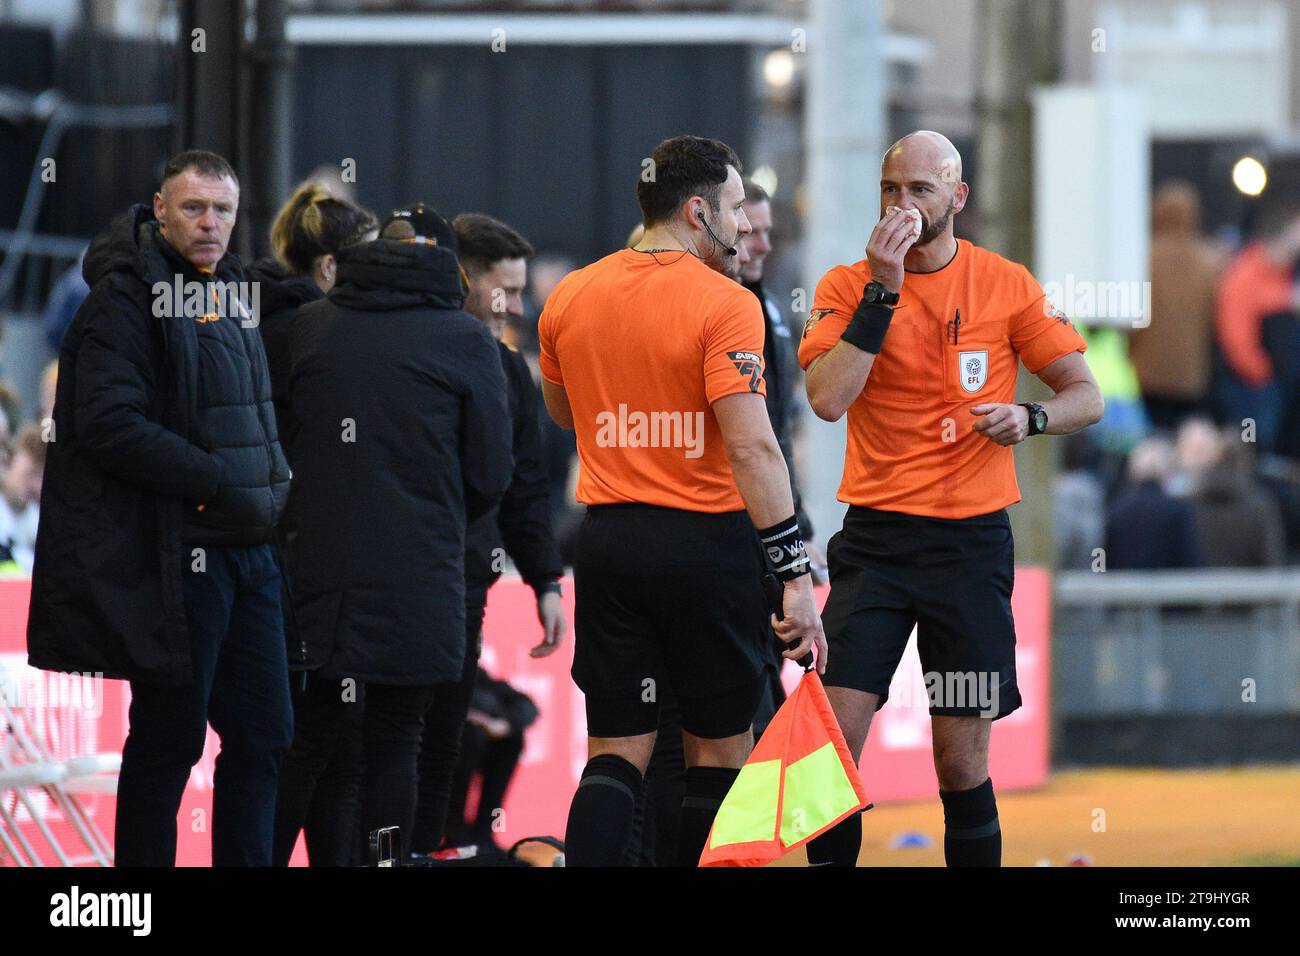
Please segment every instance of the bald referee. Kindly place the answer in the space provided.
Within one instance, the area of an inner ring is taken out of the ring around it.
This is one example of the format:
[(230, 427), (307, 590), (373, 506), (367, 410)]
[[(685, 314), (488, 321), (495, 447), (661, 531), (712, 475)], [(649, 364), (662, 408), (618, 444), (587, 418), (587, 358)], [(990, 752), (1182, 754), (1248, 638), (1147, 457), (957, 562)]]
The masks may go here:
[[(1082, 354), (1086, 345), (1067, 318), (1056, 311), (1026, 268), (954, 236), (953, 220), (968, 200), (958, 151), (939, 133), (920, 130), (889, 148), (881, 165), (881, 218), (870, 234), (864, 260), (832, 269), (819, 282), (799, 352), (812, 409), (827, 422), (848, 414), (848, 446), (839, 499), (849, 505), (843, 528), (831, 538), (827, 553), (832, 587), (822, 617), (831, 653), (825, 679), (828, 695), (855, 759), (860, 760), (873, 714), (882, 704), (914, 626), (931, 715), (934, 758), (945, 817), (945, 858), (949, 866), (999, 866), (1001, 834), (987, 756), (992, 722), (1019, 708), (1012, 613), (1013, 543), (1006, 508), (1020, 499), (1011, 446), (1043, 434), (1069, 434), (1101, 419), (1103, 401)], [(854, 866), (861, 846), (862, 818), (857, 813), (808, 845), (810, 865)], [(1040, 404), (1015, 402), (1018, 362), (1049, 386), (1055, 396)]]
[(763, 378), (764, 325), (758, 299), (726, 275), (740, 238), (749, 232), (739, 160), (729, 146), (715, 140), (683, 135), (660, 143), (652, 156), (654, 175), (637, 183), (645, 230), (641, 240), (565, 277), (549, 296), (539, 323), (544, 400), (556, 423), (576, 430), (580, 470), (577, 498), (589, 507), (575, 542), (575, 681), (584, 692), (590, 752), (569, 813), (565, 848), (568, 865), (618, 865), (623, 861), (658, 727), (658, 687), (666, 679), (678, 701), (687, 769), (678, 843), (678, 865), (696, 866), (718, 807), (753, 746), (751, 726), (770, 662), (768, 614), (761, 579), (766, 570), (784, 582), (784, 620), (773, 625), (795, 659), (814, 648), (824, 663), (825, 645), (784, 459), (767, 416)]

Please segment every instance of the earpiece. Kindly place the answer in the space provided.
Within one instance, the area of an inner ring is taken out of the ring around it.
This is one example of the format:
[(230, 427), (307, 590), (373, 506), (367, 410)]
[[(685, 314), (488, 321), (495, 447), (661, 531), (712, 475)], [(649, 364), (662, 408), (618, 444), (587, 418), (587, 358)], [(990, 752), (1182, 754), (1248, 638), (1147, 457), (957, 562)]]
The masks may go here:
[(704, 226), (715, 243), (719, 245), (731, 256), (736, 256), (738, 253), (736, 248), (723, 244), (708, 224), (702, 210), (697, 210), (697, 218)]

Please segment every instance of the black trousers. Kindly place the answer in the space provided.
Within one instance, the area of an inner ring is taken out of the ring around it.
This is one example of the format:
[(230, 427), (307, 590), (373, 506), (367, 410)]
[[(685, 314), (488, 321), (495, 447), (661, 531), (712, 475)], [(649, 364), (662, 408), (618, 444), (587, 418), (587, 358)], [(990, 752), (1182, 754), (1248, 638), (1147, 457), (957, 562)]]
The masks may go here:
[(424, 716), (436, 687), (367, 684), (363, 687), (313, 676), (309, 681), (297, 715), (293, 745), (282, 773), (276, 811), (276, 863), (286, 864), (297, 836), (311, 813), (319, 782), (334, 758), (361, 769), (352, 800), (353, 785), (342, 787), (343, 798), (334, 806), (337, 816), (326, 844), (327, 854), (309, 860), (313, 866), (342, 866), (363, 860), (370, 831), (387, 826), (400, 826), (404, 842), (413, 829), (417, 794), (417, 768)]
[[(494, 843), (494, 811), (503, 805), (504, 797), (518, 764), (525, 743), (523, 733), (514, 733), (502, 738), (490, 739), (481, 727), (466, 723), (462, 739), (461, 753), (454, 776), (448, 813), (447, 838), (453, 845)], [(479, 799), (473, 820), (466, 816), (466, 808), (469, 786), (475, 773), (480, 775), (481, 783)]]
[(417, 809), (410, 845), (411, 852), (423, 854), (434, 852), (440, 847), (448, 822), (453, 783), (461, 751), (462, 737), (474, 687), (481, 647), (481, 629), (485, 611), (486, 593), (481, 598), (467, 601), (466, 612), (467, 639), (465, 661), (459, 683), (439, 686), (424, 716), (424, 730), (418, 765), (419, 776)]
[(358, 813), (362, 846), (366, 846), (370, 832), (381, 827), (398, 826), (405, 846), (408, 834), (413, 832), (417, 806), (418, 766), (425, 715), (439, 688), (369, 684), (364, 712), (363, 743), (365, 766)]
[(269, 545), (245, 547), (207, 547), (203, 572), (192, 567), (187, 547), (183, 586), (192, 657), (193, 681), (175, 687), (132, 680), (128, 732), (119, 776), (115, 829), (115, 850), (117, 866), (174, 866), (177, 846), (177, 817), (192, 766), (202, 757), (209, 722), (222, 741), (216, 764), (210, 826), (213, 866), (269, 866), (278, 776), (292, 733), (287, 667), (280, 600), (281, 575)]
[(337, 867), (359, 865), (358, 846), (357, 808), (364, 768), (362, 743), (364, 704), (364, 684), (356, 688), (357, 700), (345, 708), (341, 716), (334, 713), (337, 703), (343, 700), (342, 684), (310, 672), (294, 684), (295, 741), (281, 774), (276, 813), (273, 865), (288, 866), (300, 832), (304, 833), (310, 867)]

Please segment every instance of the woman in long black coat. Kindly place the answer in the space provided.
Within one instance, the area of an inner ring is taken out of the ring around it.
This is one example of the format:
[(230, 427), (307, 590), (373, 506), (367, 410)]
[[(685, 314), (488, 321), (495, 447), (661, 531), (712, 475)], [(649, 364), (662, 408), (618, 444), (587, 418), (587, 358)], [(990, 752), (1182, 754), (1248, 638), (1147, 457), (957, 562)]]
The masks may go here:
[[(344, 249), (338, 255), (338, 283), (325, 300), (299, 308), (292, 328), (290, 384), (293, 539), (289, 557), (297, 622), (307, 666), (315, 670), (321, 692), (299, 712), (294, 747), (285, 770), (313, 775), (322, 769), (348, 708), (364, 697), (364, 778), (359, 815), (361, 834), (394, 824), (411, 833), (422, 719), (437, 685), (458, 679), (465, 651), (464, 560), (466, 523), (494, 506), (508, 487), (512, 469), (510, 420), (498, 347), (483, 324), (461, 309), (464, 292), (452, 229), (435, 212), (419, 207), (394, 217), (378, 240)], [(384, 237), (407, 234), (407, 242)]]

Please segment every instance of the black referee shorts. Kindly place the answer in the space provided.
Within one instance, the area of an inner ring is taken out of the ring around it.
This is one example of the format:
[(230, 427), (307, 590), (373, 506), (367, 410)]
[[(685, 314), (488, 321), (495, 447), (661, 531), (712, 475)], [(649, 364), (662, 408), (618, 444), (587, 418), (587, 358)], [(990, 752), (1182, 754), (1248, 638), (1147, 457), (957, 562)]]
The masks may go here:
[(696, 736), (717, 739), (745, 732), (754, 719), (770, 654), (771, 631), (761, 581), (764, 565), (757, 534), (746, 512), (703, 513), (639, 504), (590, 506), (577, 534), (574, 553), (575, 613), (575, 655), (571, 675), (586, 697), (588, 734), (597, 737), (638, 736), (658, 729), (659, 687), (666, 681), (678, 701), (683, 729)]
[(1012, 533), (1006, 510), (964, 519), (942, 519), (850, 506), (842, 530), (831, 537), (827, 553), (831, 586), (822, 617), (830, 654), (823, 683), (881, 695), (877, 709), (887, 701), (889, 687), (914, 626), (917, 630), (918, 649), (931, 715), (1004, 717), (1022, 705), (1015, 674), (1015, 634), (1011, 606), (1014, 570)]

